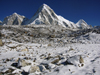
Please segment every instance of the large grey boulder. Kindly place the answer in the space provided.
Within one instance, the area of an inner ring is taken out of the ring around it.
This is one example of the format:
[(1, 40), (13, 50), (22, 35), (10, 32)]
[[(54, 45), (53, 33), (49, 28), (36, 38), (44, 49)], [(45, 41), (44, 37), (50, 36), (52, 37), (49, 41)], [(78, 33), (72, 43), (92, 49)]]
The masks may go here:
[(70, 57), (66, 60), (65, 64), (68, 65), (70, 65), (79, 66), (79, 67), (84, 65), (84, 60), (82, 56), (80, 55), (77, 55)]

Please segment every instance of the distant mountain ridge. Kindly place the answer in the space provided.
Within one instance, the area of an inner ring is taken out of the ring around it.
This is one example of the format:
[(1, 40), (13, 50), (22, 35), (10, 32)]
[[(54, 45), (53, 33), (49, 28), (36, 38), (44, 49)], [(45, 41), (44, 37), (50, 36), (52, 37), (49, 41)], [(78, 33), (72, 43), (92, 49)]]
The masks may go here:
[(75, 23), (70, 21), (66, 19), (61, 16), (57, 15), (48, 5), (44, 4), (43, 5), (39, 7), (39, 8), (36, 12), (31, 19), (28, 19), (24, 16), (18, 15), (20, 14), (15, 13), (5, 18), (2, 24), (5, 25), (35, 25), (33, 24), (38, 25), (42, 24), (49, 25), (57, 25), (58, 27), (58, 25), (67, 28), (65, 27), (69, 28), (73, 28), (71, 29), (76, 28), (87, 28), (90, 26), (83, 20), (79, 20), (75, 25)]
[(29, 20), (24, 16), (22, 16), (16, 13), (14, 13), (11, 15), (6, 17), (3, 22), (2, 24), (5, 25), (24, 25), (25, 23), (25, 21)]
[(73, 28), (85, 27), (84, 28), (88, 27), (87, 23), (83, 25), (77, 24), (74, 23), (66, 19), (61, 16), (57, 15), (48, 5), (44, 4), (41, 6), (40, 7), (34, 15), (28, 22), (27, 24), (43, 24), (50, 25), (48, 24), (55, 25), (60, 25), (64, 27)]

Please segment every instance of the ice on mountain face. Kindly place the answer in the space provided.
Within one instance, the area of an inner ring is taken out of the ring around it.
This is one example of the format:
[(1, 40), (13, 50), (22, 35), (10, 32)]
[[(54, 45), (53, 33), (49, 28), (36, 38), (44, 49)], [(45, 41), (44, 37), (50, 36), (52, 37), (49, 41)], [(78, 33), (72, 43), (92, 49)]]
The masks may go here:
[(23, 25), (25, 21), (29, 20), (28, 19), (24, 17), (26, 16), (22, 16), (16, 13), (14, 13), (11, 15), (6, 17), (3, 22), (3, 25)]

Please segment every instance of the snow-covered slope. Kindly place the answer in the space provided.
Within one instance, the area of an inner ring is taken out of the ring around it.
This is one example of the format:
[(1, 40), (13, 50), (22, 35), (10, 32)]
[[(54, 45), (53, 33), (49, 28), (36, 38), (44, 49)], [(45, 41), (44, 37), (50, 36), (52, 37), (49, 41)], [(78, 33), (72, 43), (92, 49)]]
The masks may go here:
[(89, 25), (82, 19), (81, 19), (75, 24), (80, 28), (89, 28)]
[(96, 44), (100, 44), (100, 34), (89, 32), (91, 33), (84, 34), (86, 35), (82, 35), (80, 36), (75, 38), (74, 41), (77, 42), (85, 43)]
[[(26, 33), (22, 34), (24, 35), (20, 34), (22, 33), (21, 31), (19, 32), (17, 31), (15, 32), (11, 30), (15, 28), (8, 29), (10, 28), (6, 29), (2, 29), (1, 32), (1, 33), (5, 35), (2, 39), (3, 44), (4, 43), (1, 47), (0, 45), (0, 75), (100, 75), (100, 43), (98, 44), (92, 44), (86, 43), (88, 44), (76, 43), (66, 44), (66, 45), (62, 47), (60, 46), (56, 46), (52, 47), (53, 44), (45, 44), (33, 43), (29, 41), (26, 44), (25, 42), (21, 43), (9, 37), (17, 36), (14, 38), (18, 38), (22, 35), (24, 37), (28, 39)], [(98, 35), (93, 33), (93, 34), (90, 36), (94, 38), (94, 36), (98, 36), (98, 39), (100, 35), (100, 33), (99, 36)], [(8, 24), (7, 26), (2, 26), (7, 28)], [(23, 40), (23, 38), (20, 38), (20, 40)], [(96, 41), (100, 42), (100, 41), (96, 40)], [(18, 28), (19, 26), (15, 27)], [(13, 25), (12, 27), (14, 27)], [(86, 35), (85, 37), (87, 37)]]
[(23, 23), (29, 19), (25, 18), (25, 16), (22, 16), (16, 13), (14, 13), (11, 15), (6, 17), (3, 22), (3, 25), (18, 25), (25, 24)]
[[(0, 33), (3, 35), (0, 35), (0, 75), (100, 75), (100, 34), (95, 33), (91, 30), (89, 28), (89, 32), (86, 28), (85, 30), (87, 31), (80, 31), (80, 29), (78, 33), (78, 31), (74, 33), (78, 34), (76, 33), (82, 34), (80, 35), (70, 37), (67, 35), (66, 37), (66, 33), (68, 33), (64, 30), (60, 32), (57, 31), (52, 29), (49, 26), (51, 25), (48, 25), (48, 29), (45, 25), (45, 27), (38, 27), (27, 26), (9, 25), (4, 25), (0, 27)], [(77, 42), (71, 41), (74, 39), (72, 38), (76, 38), (74, 40)], [(73, 34), (73, 31), (71, 31), (70, 34)], [(85, 32), (84, 34), (81, 32)], [(59, 35), (60, 33), (62, 35)], [(50, 37), (45, 37), (48, 36)], [(55, 27), (54, 29), (56, 29)], [(57, 33), (58, 35), (56, 35)], [(51, 32), (52, 31), (54, 32)], [(45, 32), (47, 33), (44, 33)]]
[(64, 27), (75, 28), (77, 28), (77, 25), (76, 25), (72, 22), (63, 18), (62, 16), (58, 16), (48, 5), (44, 4), (37, 10), (37, 11), (34, 15), (29, 21), (27, 24), (40, 24), (53, 25), (60, 25)]
[(57, 16), (59, 20), (58, 21), (59, 25), (64, 25), (66, 27), (73, 28), (77, 28), (77, 25), (76, 25), (72, 22), (66, 19), (61, 16), (57, 15), (59, 16)]

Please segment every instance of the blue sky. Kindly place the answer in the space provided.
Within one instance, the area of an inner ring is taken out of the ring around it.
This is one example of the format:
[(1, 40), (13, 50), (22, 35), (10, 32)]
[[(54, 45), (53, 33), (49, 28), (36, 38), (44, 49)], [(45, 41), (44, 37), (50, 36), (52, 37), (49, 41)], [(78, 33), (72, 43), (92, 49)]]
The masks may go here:
[(55, 12), (56, 14), (60, 15), (69, 20), (75, 23), (79, 20), (82, 19), (86, 21), (89, 25), (100, 25), (100, 0), (0, 0), (0, 20), (3, 21), (5, 17), (10, 15), (14, 13), (15, 12), (21, 15), (23, 15), (30, 19), (41, 5), (44, 3), (51, 7)]

